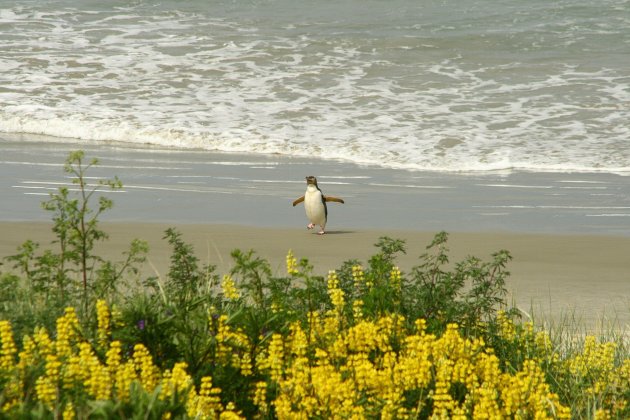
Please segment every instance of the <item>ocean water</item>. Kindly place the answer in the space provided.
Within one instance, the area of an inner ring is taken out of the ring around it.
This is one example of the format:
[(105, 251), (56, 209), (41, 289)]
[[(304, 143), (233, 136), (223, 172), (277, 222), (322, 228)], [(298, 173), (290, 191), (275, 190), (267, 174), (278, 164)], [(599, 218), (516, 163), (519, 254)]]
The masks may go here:
[(73, 142), (94, 141), (157, 145), (178, 148), (316, 157), (419, 171), (467, 171), (602, 172), (630, 174), (630, 0), (468, 0), (306, 0), (54, 1), (0, 1), (0, 132), (40, 134), (68, 138)]

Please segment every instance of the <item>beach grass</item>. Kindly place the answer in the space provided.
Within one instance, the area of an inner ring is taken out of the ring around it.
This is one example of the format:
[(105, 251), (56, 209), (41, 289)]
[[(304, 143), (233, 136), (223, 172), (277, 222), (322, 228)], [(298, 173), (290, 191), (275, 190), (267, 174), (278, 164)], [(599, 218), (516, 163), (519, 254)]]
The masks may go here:
[(338, 418), (518, 417), (523, 418), (628, 418), (630, 414), (630, 351), (623, 330), (612, 328), (597, 336), (582, 332), (579, 319), (568, 316), (557, 324), (547, 326), (509, 304), (506, 286), (512, 256), (508, 250), (496, 250), (488, 261), (472, 256), (453, 262), (446, 232), (437, 233), (412, 268), (402, 270), (398, 259), (408, 251), (405, 240), (382, 236), (368, 260), (349, 259), (323, 275), (307, 258), (288, 249), (281, 273), (255, 251), (232, 250), (230, 270), (220, 272), (212, 263), (202, 264), (193, 247), (175, 227), (164, 230), (162, 236), (170, 251), (166, 271), (152, 276), (138, 268), (146, 262), (147, 243), (136, 239), (113, 261), (96, 253), (97, 244), (108, 239), (98, 220), (113, 204), (91, 193), (100, 187), (118, 188), (117, 179), (93, 183), (85, 174), (98, 161), (85, 161), (82, 152), (70, 155), (65, 165), (80, 193), (61, 188), (43, 205), (52, 215), (52, 242), (46, 246), (27, 239), (15, 254), (4, 260), (0, 277), (0, 408), (8, 417), (105, 418)]

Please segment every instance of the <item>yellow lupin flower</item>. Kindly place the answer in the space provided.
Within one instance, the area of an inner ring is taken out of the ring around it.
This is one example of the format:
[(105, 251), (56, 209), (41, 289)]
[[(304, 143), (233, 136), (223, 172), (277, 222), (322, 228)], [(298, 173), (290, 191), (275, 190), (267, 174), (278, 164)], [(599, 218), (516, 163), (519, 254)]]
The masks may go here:
[(201, 383), (198, 395), (195, 400), (193, 406), (189, 408), (188, 413), (190, 417), (201, 418), (215, 418), (223, 409), (221, 402), (220, 395), (221, 389), (219, 388), (213, 387), (211, 376), (206, 376), (201, 379)]
[[(551, 392), (543, 366), (554, 363), (583, 387), (576, 399), (583, 399), (594, 418), (623, 418), (628, 410), (625, 394), (630, 387), (630, 359), (619, 361), (615, 343), (599, 343), (594, 337), (585, 337), (583, 348), (574, 355), (558, 362), (548, 334), (535, 331), (533, 324), (517, 325), (502, 312), (498, 316), (502, 336), (513, 338), (528, 357), (518, 371), (502, 371), (502, 362), (480, 338), (469, 338), (461, 332), (456, 324), (450, 324), (441, 336), (428, 334), (426, 320), (415, 320), (412, 327), (397, 313), (367, 320), (361, 314), (361, 300), (353, 300), (354, 325), (347, 325), (338, 308), (346, 304), (336, 274), (332, 271), (328, 277), (328, 291), (335, 309), (309, 312), (306, 325), (296, 321), (288, 326), (288, 333), (274, 333), (260, 341), (256, 350), (243, 330), (228, 324), (226, 314), (209, 320), (216, 330), (217, 364), (234, 366), (243, 375), (267, 379), (250, 382), (249, 395), (260, 416), (268, 416), (272, 411), (279, 418), (339, 418), (360, 419), (378, 417), (389, 419), (415, 418), (425, 415), (434, 418), (570, 418), (571, 410), (561, 404), (558, 395)], [(44, 329), (37, 329), (32, 337), (23, 337), (23, 349), (18, 354), (8, 321), (0, 321), (0, 374), (4, 384), (2, 409), (10, 416), (23, 404), (23, 386), (34, 365), (41, 376), (32, 379), (35, 388), (32, 398), (62, 418), (72, 419), (85, 412), (85, 400), (111, 400), (115, 402), (129, 402), (129, 391), (135, 381), (148, 394), (158, 389), (161, 400), (176, 396), (185, 405), (188, 416), (196, 418), (241, 418), (234, 403), (221, 404), (221, 389), (213, 386), (211, 377), (203, 377), (198, 392), (183, 362), (162, 373), (155, 365), (147, 349), (138, 343), (128, 360), (123, 354), (122, 344), (103, 334), (105, 346), (97, 351), (77, 334), (76, 314), (70, 309), (57, 320), (57, 341), (52, 341)], [(105, 301), (96, 304), (99, 330), (108, 331)], [(409, 398), (419, 397), (418, 403), (410, 407)], [(400, 276), (392, 270), (390, 281)], [(256, 354), (255, 367), (251, 358)]]
[(497, 312), (497, 321), (499, 324), (500, 329), (500, 333), (502, 337), (508, 340), (514, 340), (516, 336), (516, 330), (515, 326), (513, 322), (502, 309)]
[(238, 361), (241, 374), (244, 376), (251, 376), (253, 373), (253, 366), (251, 358), (249, 352), (245, 351), (240, 357)]
[(110, 335), (110, 324), (111, 316), (108, 305), (105, 300), (100, 299), (96, 301), (97, 323), (97, 340), (100, 347), (104, 349), (107, 345)]
[(223, 280), (221, 284), (222, 291), (225, 298), (229, 300), (237, 300), (240, 296), (236, 287), (234, 281), (230, 275), (227, 274), (223, 276)]
[(124, 326), (123, 315), (118, 306), (114, 303), (111, 308), (110, 315), (110, 323), (111, 325), (116, 327), (120, 327)]
[(523, 369), (515, 375), (505, 376), (505, 385), (503, 386), (502, 397), (504, 404), (504, 416), (513, 416), (525, 412), (535, 413), (536, 417), (541, 417), (546, 416), (550, 413), (557, 410), (559, 404), (557, 396), (550, 393), (548, 384), (545, 382), (544, 373), (535, 362), (531, 360), (526, 360), (523, 365)]
[(605, 390), (615, 370), (615, 358), (616, 344), (612, 342), (602, 343), (597, 343), (595, 336), (587, 336), (585, 338), (582, 352), (567, 361), (569, 371), (591, 385), (586, 391), (590, 395), (595, 396)]
[(67, 357), (71, 355), (72, 349), (72, 345), (76, 337), (79, 324), (75, 309), (72, 307), (67, 307), (63, 316), (57, 319), (56, 327), (57, 331), (57, 338), (55, 342), (55, 346), (56, 354), (60, 357)]
[(116, 397), (120, 400), (125, 402), (129, 401), (130, 395), (130, 388), (132, 383), (139, 380), (136, 372), (136, 368), (133, 360), (129, 360), (118, 368), (115, 375), (115, 385)]
[(88, 377), (89, 373), (88, 369), (84, 366), (83, 366), (81, 358), (79, 355), (73, 355), (66, 360), (64, 365), (63, 382), (63, 386), (64, 390), (69, 390), (74, 388), (78, 384), (82, 384), (84, 380)]
[(186, 371), (187, 365), (185, 362), (179, 362), (174, 365), (172, 371), (167, 370), (164, 374), (164, 380), (163, 378), (159, 399), (165, 400), (176, 395), (182, 395), (189, 391), (192, 384), (192, 379)]
[(258, 408), (259, 412), (263, 415), (267, 413), (269, 408), (267, 401), (267, 383), (263, 381), (256, 382), (253, 398), (253, 402)]
[(22, 344), (23, 349), (19, 352), (18, 357), (18, 363), (17, 365), (18, 369), (24, 369), (35, 364), (37, 346), (35, 342), (31, 336), (25, 335), (22, 340)]
[(3, 320), (0, 323), (0, 377), (5, 375), (14, 368), (17, 349), (15, 345), (11, 326), (9, 321)]
[(35, 333), (33, 337), (33, 340), (36, 346), (38, 352), (41, 357), (45, 357), (53, 352), (54, 343), (53, 342), (45, 329), (41, 327), (37, 327), (35, 330)]
[(363, 301), (359, 299), (358, 299), (354, 301), (353, 302), (352, 306), (353, 312), (353, 316), (355, 321), (360, 320), (363, 318), (363, 309), (362, 311), (363, 305)]
[(258, 369), (263, 371), (268, 370), (272, 381), (278, 382), (282, 376), (284, 359), (284, 344), (282, 336), (280, 334), (274, 333), (271, 338), (270, 343), (268, 347), (266, 356), (262, 356), (258, 359), (257, 364)]
[(365, 281), (363, 269), (361, 265), (353, 265), (352, 268), (352, 274), (354, 286), (358, 289)]
[(115, 374), (119, 368), (121, 364), (122, 358), (121, 354), (122, 350), (122, 345), (120, 341), (116, 340), (111, 343), (110, 347), (106, 353), (106, 359), (105, 361), (111, 375)]
[(158, 368), (153, 365), (152, 357), (144, 345), (140, 344), (136, 344), (134, 347), (133, 360), (135, 369), (139, 374), (140, 381), (144, 389), (149, 392), (152, 392), (157, 385), (158, 381), (159, 372)]
[(75, 409), (73, 404), (72, 401), (69, 401), (65, 404), (64, 409), (62, 415), (62, 419), (65, 420), (74, 420), (76, 417)]
[(400, 291), (401, 287), (401, 273), (400, 269), (396, 266), (391, 269), (390, 274), (390, 284), (395, 290)]
[(240, 420), (243, 418), (236, 412), (236, 408), (232, 402), (229, 402), (226, 406), (224, 411), (220, 413), (219, 419), (222, 420)]
[(23, 357), (32, 363), (34, 344), (27, 335), (23, 340), (24, 344), (24, 350), (19, 353), (17, 365), (15, 358), (17, 351), (13, 338), (12, 330), (9, 322), (4, 320), (0, 322), (0, 383), (4, 386), (1, 392), (3, 405), (0, 409), (5, 412), (18, 405), (21, 399), (21, 385), (23, 381), (25, 367), (29, 366), (23, 362), (21, 358)]
[(84, 342), (79, 345), (80, 350), (79, 352), (80, 364), (85, 377), (84, 382), (84, 386), (87, 393), (93, 398), (97, 400), (108, 400), (111, 396), (111, 385), (110, 373), (108, 367), (101, 365), (99, 359), (94, 353), (89, 343)]
[(228, 364), (240, 370), (243, 375), (248, 376), (253, 373), (252, 368), (252, 362), (250, 352), (252, 347), (249, 339), (245, 333), (239, 328), (235, 330), (230, 327), (227, 323), (228, 318), (227, 315), (221, 315), (217, 321), (217, 330), (215, 338), (218, 345), (217, 352), (217, 358), (220, 363)]
[(331, 302), (337, 311), (341, 312), (343, 309), (345, 301), (344, 297), (345, 293), (339, 287), (339, 280), (335, 271), (331, 270), (328, 274), (328, 278), (327, 282), (328, 292)]
[(46, 405), (47, 407), (52, 408), (53, 404), (57, 399), (58, 385), (62, 365), (57, 356), (53, 354), (48, 354), (45, 359), (45, 373), (36, 380), (35, 388), (37, 397), (37, 399)]
[(322, 324), (322, 335), (330, 337), (337, 337), (340, 331), (341, 327), (340, 322), (340, 318), (337, 312), (333, 311), (328, 311), (324, 314), (324, 318)]
[(290, 249), (287, 254), (286, 259), (286, 264), (287, 274), (290, 275), (294, 275), (299, 273), (297, 262), (297, 260), (294, 256), (293, 251)]

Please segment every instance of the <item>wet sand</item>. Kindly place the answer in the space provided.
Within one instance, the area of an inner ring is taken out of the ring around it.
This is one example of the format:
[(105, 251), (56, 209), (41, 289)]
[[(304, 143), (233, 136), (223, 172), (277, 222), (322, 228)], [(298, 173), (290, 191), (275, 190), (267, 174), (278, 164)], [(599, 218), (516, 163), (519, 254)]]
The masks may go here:
[[(61, 187), (75, 189), (62, 164), (71, 150), (83, 149), (87, 160), (97, 157), (100, 163), (88, 171), (89, 180), (118, 176), (125, 186), (116, 192), (100, 189), (95, 198), (103, 194), (114, 200), (114, 207), (100, 218), (111, 239), (96, 252), (117, 260), (132, 238), (148, 240), (151, 250), (145, 274), (167, 275), (170, 250), (162, 238), (166, 227), (176, 226), (193, 246), (202, 262), (218, 265), (220, 274), (230, 269), (230, 252), (234, 249), (253, 250), (269, 260), (275, 272), (282, 272), (287, 249), (292, 249), (298, 258), (307, 256), (321, 275), (350, 258), (364, 261), (377, 250), (373, 246), (380, 236), (406, 239), (408, 252), (399, 261), (403, 270), (410, 270), (438, 230), (450, 232), (451, 262), (458, 262), (470, 254), (489, 261), (493, 252), (507, 248), (515, 258), (507, 267), (512, 274), (508, 281), (509, 296), (520, 308), (557, 319), (574, 316), (586, 325), (595, 325), (600, 318), (616, 318), (623, 328), (630, 328), (630, 184), (627, 177), (613, 174), (529, 173), (422, 173), (276, 155), (251, 155), (101, 144), (45, 138), (0, 134), (0, 258), (15, 252), (15, 247), (28, 238), (49, 244), (51, 214), (41, 209), (41, 203)], [(317, 175), (323, 192), (346, 199), (346, 204), (330, 203), (328, 233), (324, 238), (307, 232), (303, 206), (293, 208), (290, 203), (305, 192), (304, 176)]]
[(40, 203), (61, 186), (72, 187), (71, 181), (62, 168), (70, 150), (85, 150), (86, 162), (97, 157), (100, 163), (87, 172), (88, 177), (103, 178), (119, 177), (124, 186), (121, 191), (105, 192), (115, 203), (115, 207), (104, 215), (103, 220), (116, 221), (216, 224), (229, 224), (283, 228), (302, 226), (305, 221), (303, 206), (292, 208), (290, 203), (305, 192), (305, 175), (317, 175), (323, 193), (346, 199), (345, 205), (330, 203), (328, 229), (369, 229), (465, 232), (504, 232), (630, 236), (630, 183), (627, 176), (600, 173), (454, 173), (414, 172), (339, 162), (274, 155), (252, 155), (203, 151), (129, 147), (125, 145), (46, 141), (29, 136), (12, 140), (0, 135), (0, 221), (50, 220), (50, 215), (41, 210)]

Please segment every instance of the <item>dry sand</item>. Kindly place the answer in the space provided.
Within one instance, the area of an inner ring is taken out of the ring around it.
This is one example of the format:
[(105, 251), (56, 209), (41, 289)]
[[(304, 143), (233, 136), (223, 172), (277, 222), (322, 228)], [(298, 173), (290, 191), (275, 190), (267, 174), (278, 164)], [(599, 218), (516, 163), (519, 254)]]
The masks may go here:
[[(570, 235), (549, 235), (510, 233), (451, 233), (449, 241), (451, 262), (457, 262), (472, 254), (487, 262), (494, 251), (508, 249), (514, 258), (507, 267), (511, 274), (508, 280), (509, 297), (524, 311), (534, 310), (537, 315), (555, 323), (566, 321), (575, 324), (574, 317), (588, 329), (597, 329), (601, 322), (626, 331), (630, 328), (630, 237)], [(122, 259), (122, 253), (133, 238), (145, 239), (150, 245), (149, 262), (144, 268), (146, 275), (158, 274), (164, 277), (168, 271), (170, 251), (168, 243), (163, 238), (165, 228), (176, 227), (183, 235), (183, 239), (194, 246), (195, 251), (201, 262), (217, 265), (219, 273), (226, 273), (231, 267), (230, 252), (237, 248), (243, 250), (253, 249), (260, 256), (269, 260), (273, 270), (279, 274), (283, 272), (286, 253), (290, 248), (298, 258), (307, 257), (320, 275), (338, 267), (344, 260), (355, 259), (365, 262), (376, 250), (373, 245), (382, 235), (406, 240), (407, 254), (398, 258), (401, 269), (408, 270), (418, 262), (417, 257), (425, 252), (435, 233), (387, 230), (357, 230), (332, 231), (321, 237), (303, 229), (250, 227), (239, 225), (133, 223), (105, 223), (101, 226), (109, 233), (110, 239), (98, 247), (97, 253), (117, 261)], [(40, 242), (42, 248), (49, 247), (52, 236), (49, 223), (37, 222), (0, 222), (0, 257), (14, 254), (17, 246), (28, 238)]]

